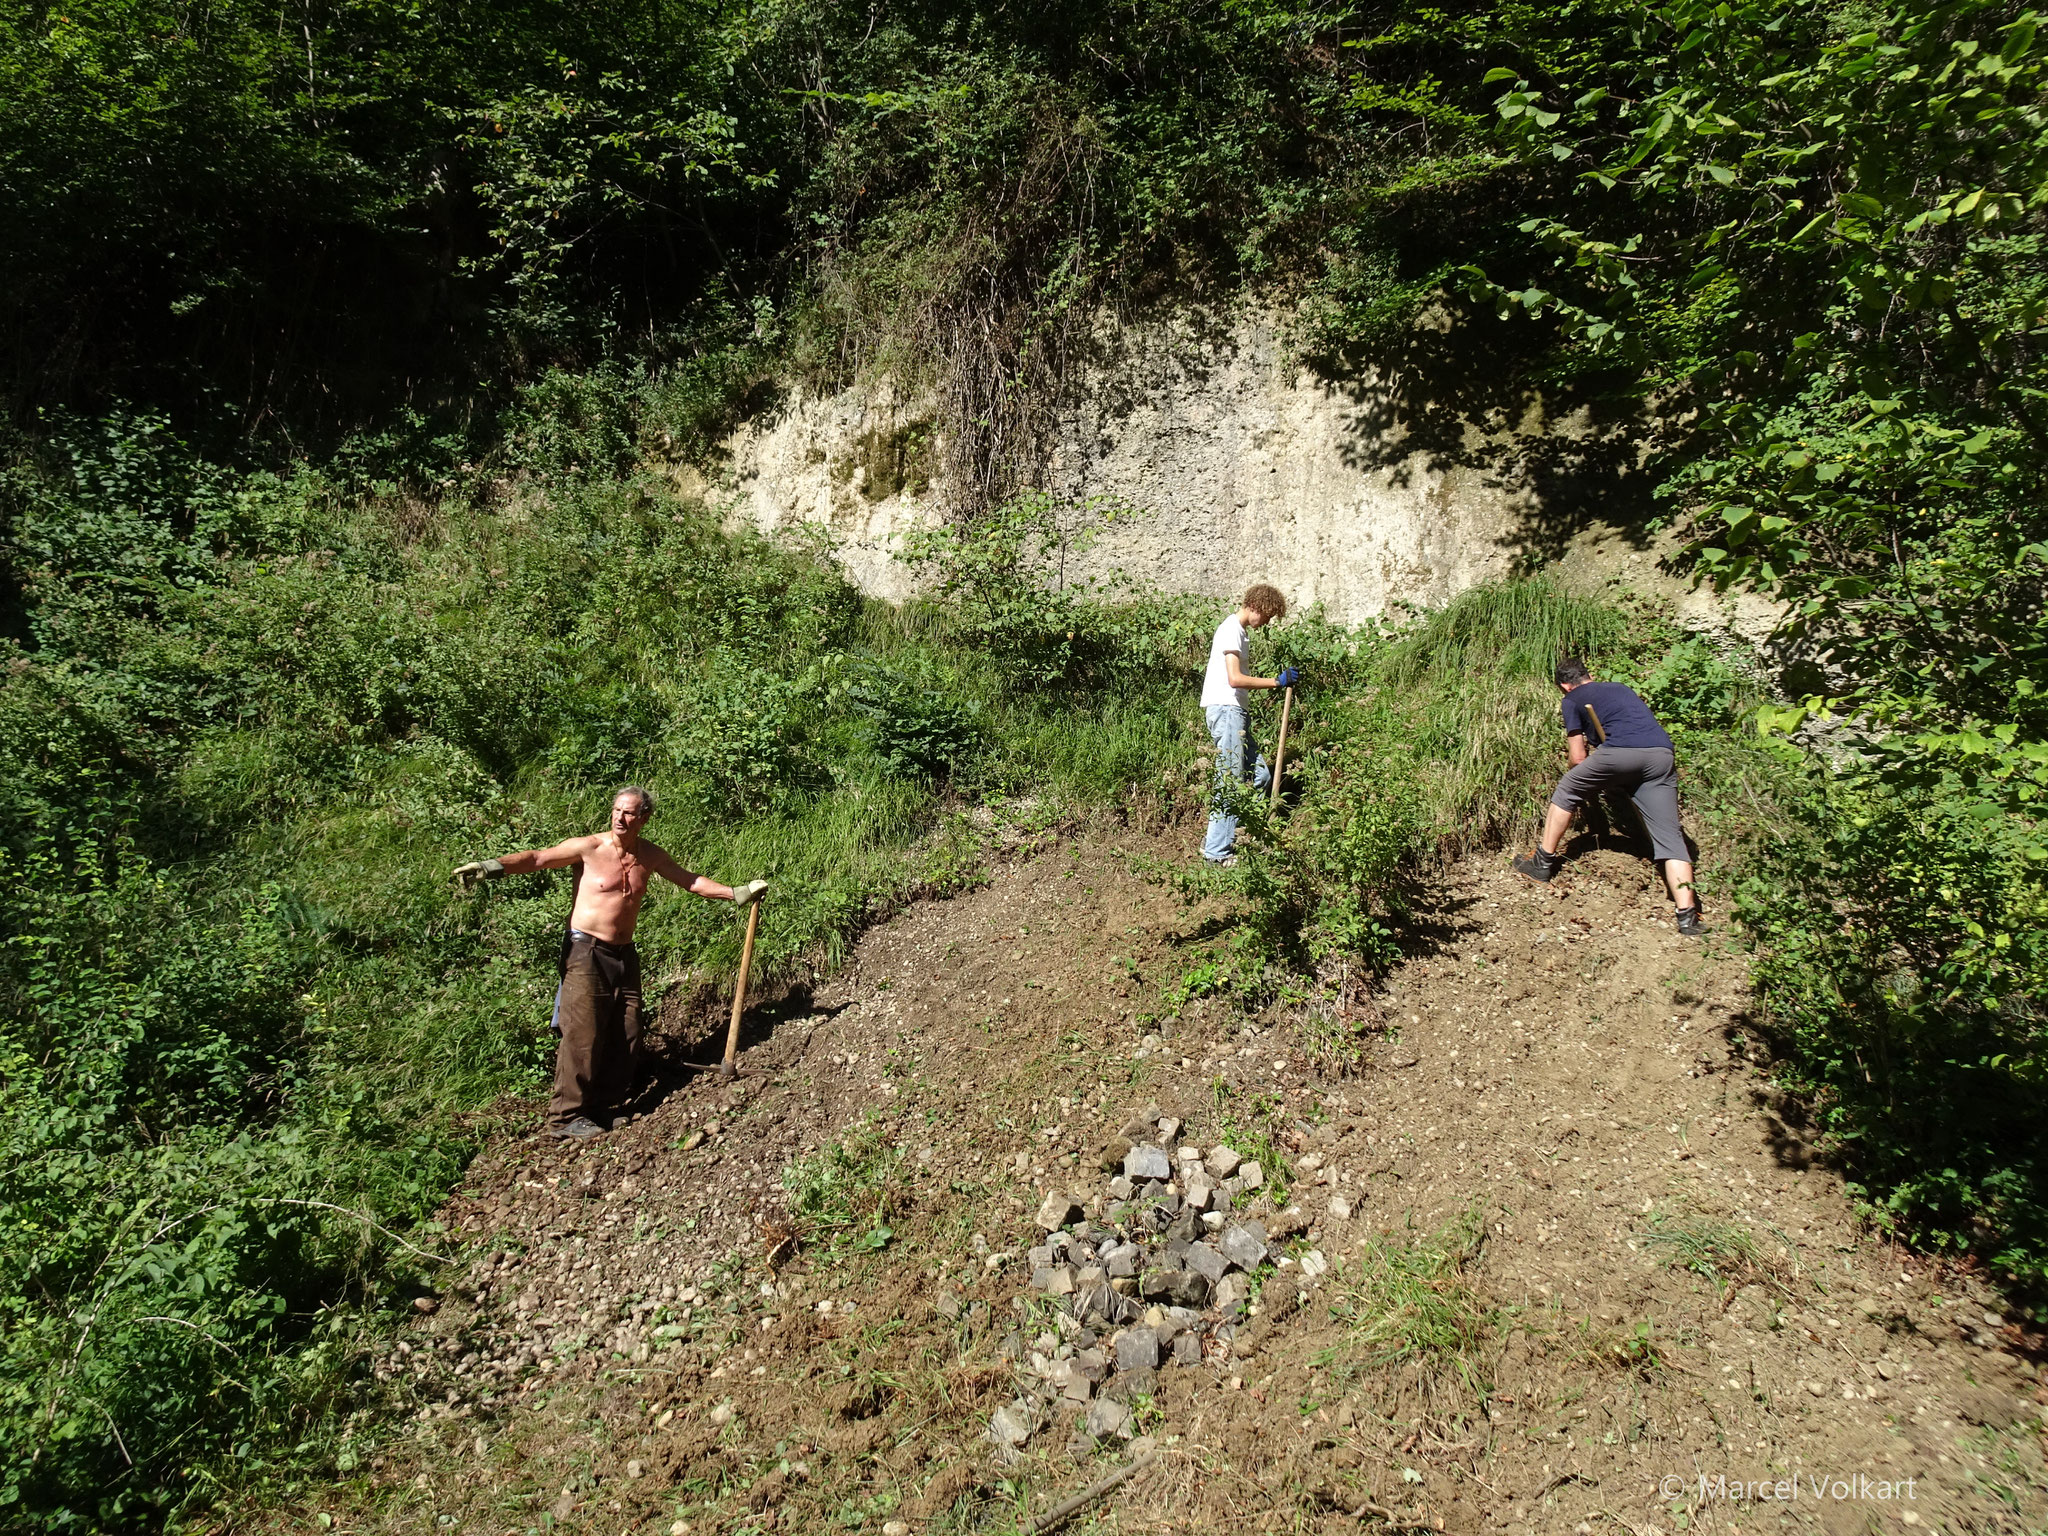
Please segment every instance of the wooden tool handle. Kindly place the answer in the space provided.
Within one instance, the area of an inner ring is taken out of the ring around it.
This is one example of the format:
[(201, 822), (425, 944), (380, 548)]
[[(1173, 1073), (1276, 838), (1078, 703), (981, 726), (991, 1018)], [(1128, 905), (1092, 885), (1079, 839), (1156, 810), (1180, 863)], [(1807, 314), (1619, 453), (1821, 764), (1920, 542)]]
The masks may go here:
[(727, 1044), (720, 1071), (721, 1079), (730, 1080), (736, 1076), (736, 1056), (760, 912), (766, 898), (761, 898), (751, 903), (744, 942), (741, 967), (737, 978), (731, 1012)]
[(1285, 690), (1283, 698), (1283, 711), (1276, 752), (1268, 807), (1276, 807), (1280, 797), (1286, 744), (1291, 710), (1292, 686)]

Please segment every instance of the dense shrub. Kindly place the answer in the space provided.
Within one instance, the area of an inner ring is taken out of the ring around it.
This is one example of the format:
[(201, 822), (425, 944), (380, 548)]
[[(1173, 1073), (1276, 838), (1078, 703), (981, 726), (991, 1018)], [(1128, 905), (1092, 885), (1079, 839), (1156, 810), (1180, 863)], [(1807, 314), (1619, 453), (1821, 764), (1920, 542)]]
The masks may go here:
[(1810, 1101), (1819, 1132), (1847, 1159), (1867, 1208), (1884, 1226), (1938, 1248), (1975, 1249), (2008, 1277), (2036, 1293), (2048, 1286), (2048, 1132), (2040, 1113), (2041, 1065), (2048, 1042), (2040, 1001), (2048, 992), (2048, 885), (2038, 834), (1949, 783), (1899, 783), (1901, 763), (1891, 772), (1815, 773), (1798, 815), (1771, 844), (1766, 865), (1742, 890), (1742, 914), (1759, 939), (1758, 973), (1789, 1082)]

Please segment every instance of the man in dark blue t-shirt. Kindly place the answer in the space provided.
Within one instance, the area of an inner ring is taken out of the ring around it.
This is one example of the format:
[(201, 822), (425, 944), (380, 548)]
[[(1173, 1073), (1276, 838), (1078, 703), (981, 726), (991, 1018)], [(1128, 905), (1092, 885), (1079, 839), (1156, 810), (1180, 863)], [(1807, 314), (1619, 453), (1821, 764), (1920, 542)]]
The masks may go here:
[(1622, 684), (1593, 681), (1582, 661), (1567, 656), (1556, 668), (1554, 678), (1563, 692), (1562, 718), (1572, 765), (1551, 796), (1539, 849), (1514, 863), (1516, 872), (1546, 884), (1564, 864), (1560, 846), (1578, 806), (1596, 795), (1627, 793), (1640, 813), (1674, 900), (1678, 932), (1692, 937), (1703, 933), (1693, 886), (1693, 868), (1680, 825), (1673, 743), (1640, 696)]

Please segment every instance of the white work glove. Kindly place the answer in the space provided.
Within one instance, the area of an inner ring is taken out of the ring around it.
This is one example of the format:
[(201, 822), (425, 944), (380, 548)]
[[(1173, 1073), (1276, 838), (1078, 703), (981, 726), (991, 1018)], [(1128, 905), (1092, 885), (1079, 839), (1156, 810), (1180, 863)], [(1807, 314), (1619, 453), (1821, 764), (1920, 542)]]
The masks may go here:
[(747, 906), (761, 899), (767, 888), (768, 882), (758, 879), (733, 888), (733, 901), (738, 906)]
[(497, 858), (463, 864), (454, 870), (453, 877), (459, 888), (465, 891), (471, 890), (482, 881), (500, 878), (506, 873), (502, 864)]

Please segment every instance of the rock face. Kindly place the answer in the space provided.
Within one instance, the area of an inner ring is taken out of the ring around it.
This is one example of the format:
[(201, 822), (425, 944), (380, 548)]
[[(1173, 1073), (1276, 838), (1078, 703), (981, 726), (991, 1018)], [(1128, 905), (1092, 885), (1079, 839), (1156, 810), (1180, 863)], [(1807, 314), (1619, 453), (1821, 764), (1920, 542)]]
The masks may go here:
[[(1506, 575), (1542, 528), (1546, 542), (1587, 506), (1614, 507), (1627, 498), (1562, 487), (1547, 503), (1541, 487), (1487, 468), (1492, 448), (1517, 435), (1575, 442), (1593, 435), (1580, 419), (1548, 420), (1535, 402), (1515, 422), (1443, 422), (1414, 382), (1370, 372), (1329, 379), (1291, 359), (1283, 316), (1246, 310), (1224, 317), (1180, 312), (1127, 325), (1101, 324), (1096, 355), (1064, 410), (1043, 485), (1062, 497), (1099, 497), (1138, 514), (1106, 525), (1068, 573), (1092, 578), (1120, 569), (1164, 590), (1233, 598), (1252, 577), (1276, 582), (1298, 607), (1321, 601), (1337, 621), (1357, 623), (1400, 601), (1436, 605), (1468, 587)], [(725, 446), (725, 465), (711, 483), (689, 472), (690, 485), (766, 529), (825, 528), (854, 582), (872, 594), (898, 601), (916, 590), (916, 574), (893, 557), (906, 533), (940, 519), (934, 406), (880, 380), (825, 397), (796, 396), (742, 425)], [(1612, 546), (1599, 563), (1654, 583), (1653, 561)]]

